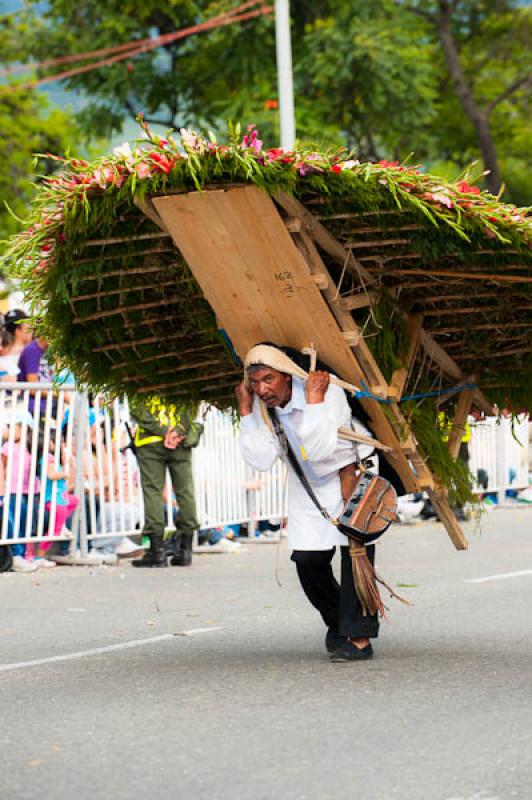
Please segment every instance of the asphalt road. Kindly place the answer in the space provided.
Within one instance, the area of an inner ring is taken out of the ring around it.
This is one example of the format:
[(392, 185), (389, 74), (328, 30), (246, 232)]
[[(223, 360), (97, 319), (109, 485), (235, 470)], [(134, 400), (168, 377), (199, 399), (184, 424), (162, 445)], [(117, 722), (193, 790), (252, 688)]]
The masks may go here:
[(532, 798), (532, 508), (486, 513), (480, 534), (469, 525), (470, 550), (457, 554), (439, 523), (394, 527), (378, 547), (381, 574), (415, 602), (408, 608), (390, 600), (390, 621), (382, 624), (374, 660), (356, 664), (331, 664), (323, 647), (323, 626), (300, 592), (284, 543), (279, 554), (280, 589), (274, 579), (276, 546), (247, 545), (237, 554), (196, 556), (192, 569), (133, 570), (128, 563), (116, 568), (61, 567), (35, 575), (0, 574), (0, 700), (0, 797), (12, 800), (130, 800), (138, 797), (153, 800), (320, 800), (352, 798), (367, 800), (525, 800)]

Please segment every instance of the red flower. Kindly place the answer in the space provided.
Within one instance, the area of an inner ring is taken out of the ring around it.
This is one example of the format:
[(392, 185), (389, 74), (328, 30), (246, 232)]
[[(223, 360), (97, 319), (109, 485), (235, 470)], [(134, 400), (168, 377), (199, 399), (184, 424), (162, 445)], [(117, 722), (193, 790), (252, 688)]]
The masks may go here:
[(278, 101), (275, 99), (269, 99), (264, 102), (264, 109), (267, 110), (274, 110), (278, 108)]
[(378, 166), (389, 167), (398, 167), (400, 162), (396, 161), (391, 162), (387, 160), (382, 160), (378, 162), (377, 163)]
[(336, 164), (331, 167), (331, 170), (337, 174), (340, 174), (342, 171), (341, 166)]
[(480, 194), (480, 189), (476, 186), (469, 185), (467, 181), (458, 182), (456, 187), (459, 192), (463, 193)]
[(172, 168), (172, 164), (169, 159), (165, 156), (156, 152), (151, 153), (151, 159), (156, 162), (160, 170), (166, 174), (168, 174)]
[(280, 148), (271, 148), (267, 150), (267, 156), (269, 160), (273, 160), (279, 157), (280, 156), (284, 155), (284, 149)]

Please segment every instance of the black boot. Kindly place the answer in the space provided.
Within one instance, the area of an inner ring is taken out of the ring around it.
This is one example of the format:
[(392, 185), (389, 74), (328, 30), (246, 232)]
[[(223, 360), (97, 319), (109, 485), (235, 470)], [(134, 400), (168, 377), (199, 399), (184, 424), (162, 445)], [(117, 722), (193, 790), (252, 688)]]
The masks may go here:
[(174, 566), (190, 566), (192, 562), (192, 555), (193, 533), (183, 533), (180, 537), (178, 550), (176, 550), (176, 555), (172, 557), (170, 563)]
[(141, 559), (136, 559), (131, 562), (134, 567), (167, 567), (167, 556), (162, 534), (150, 535), (150, 548), (144, 554)]
[(169, 559), (178, 555), (180, 550), (181, 537), (181, 533), (179, 531), (175, 531), (173, 535), (164, 541), (166, 555)]

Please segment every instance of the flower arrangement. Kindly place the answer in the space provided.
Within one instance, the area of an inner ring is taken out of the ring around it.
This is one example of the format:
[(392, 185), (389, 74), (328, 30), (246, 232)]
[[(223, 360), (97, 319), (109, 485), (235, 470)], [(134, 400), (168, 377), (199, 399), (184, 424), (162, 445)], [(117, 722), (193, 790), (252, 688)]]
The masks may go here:
[[(157, 135), (140, 119), (142, 138), (115, 149), (112, 155), (90, 162), (79, 158), (52, 156), (59, 164), (58, 174), (45, 178), (37, 190), (32, 214), (25, 230), (9, 240), (4, 255), (5, 268), (19, 280), (56, 353), (86, 381), (99, 388), (121, 391), (141, 386), (149, 372), (150, 345), (140, 349), (146, 363), (136, 385), (125, 385), (128, 367), (112, 369), (94, 350), (105, 346), (104, 336), (111, 336), (118, 341), (124, 334), (117, 321), (110, 321), (105, 331), (100, 324), (79, 321), (94, 312), (96, 303), (87, 287), (74, 312), (73, 296), (88, 270), (104, 277), (111, 261), (102, 251), (91, 248), (92, 259), (80, 258), (88, 240), (128, 236), (133, 240), (139, 231), (137, 223), (130, 227), (129, 213), (149, 195), (202, 190), (229, 184), (253, 183), (273, 195), (281, 189), (305, 203), (315, 203), (331, 222), (325, 223), (333, 234), (359, 235), (360, 228), (342, 229), (342, 217), (371, 215), (385, 235), (389, 219), (409, 218), (413, 247), (418, 253), (417, 269), (451, 261), (459, 269), (468, 264), (500, 273), (519, 260), (519, 269), (529, 269), (532, 259), (532, 225), (529, 211), (505, 203), (476, 186), (480, 175), (467, 170), (452, 183), (433, 176), (408, 160), (362, 163), (343, 149), (318, 152), (314, 147), (301, 144), (293, 151), (266, 147), (255, 126), (229, 126), (227, 143), (220, 143), (213, 134), (203, 135), (183, 128), (179, 134)], [(199, 297), (200, 291), (185, 263), (179, 267), (183, 287), (180, 314), (189, 316), (190, 329), (200, 330), (210, 341), (220, 339), (212, 310)], [(393, 329), (400, 315), (391, 313), (372, 330), (372, 319), (364, 330), (386, 376), (390, 376), (401, 332)], [(521, 405), (532, 381), (530, 360), (520, 355), (509, 364), (514, 373), (520, 370), (517, 392)], [(498, 290), (495, 302), (505, 304), (505, 315), (517, 301), (529, 302), (529, 284), (523, 283), (509, 293)], [(482, 325), (468, 338), (475, 352), (486, 353), (486, 335)], [(120, 249), (126, 273), (136, 255), (124, 244)], [(209, 399), (229, 403), (227, 386), (220, 393), (214, 384)], [(501, 360), (493, 363), (493, 374), (499, 379)], [(406, 293), (401, 294), (402, 309), (410, 308)], [(144, 217), (145, 231), (153, 224)]]
[[(526, 309), (530, 307), (532, 224), (528, 209), (519, 209), (477, 187), (481, 174), (468, 169), (452, 183), (433, 176), (406, 160), (363, 163), (342, 149), (319, 152), (312, 146), (298, 145), (294, 151), (266, 147), (255, 126), (230, 126), (227, 144), (183, 128), (178, 135), (158, 136), (141, 120), (142, 138), (95, 161), (55, 156), (60, 169), (40, 184), (26, 229), (8, 241), (3, 260), (8, 271), (18, 279), (56, 355), (94, 389), (140, 396), (151, 387), (182, 407), (204, 400), (229, 408), (239, 369), (212, 312), (181, 254), (175, 249), (143, 248), (143, 243), (162, 235), (153, 222), (139, 211), (148, 196), (176, 192), (201, 191), (226, 185), (253, 183), (272, 195), (281, 190), (297, 197), (310, 211), (318, 213), (328, 231), (339, 240), (376, 244), (377, 260), (372, 272), (382, 282), (375, 308), (352, 311), (387, 381), (399, 365), (405, 338), (403, 314), (413, 308), (419, 296), (419, 280), (436, 265), (445, 269), (431, 286), (452, 304), (433, 311), (431, 332), (442, 330), (453, 348), (468, 346), (463, 367), (467, 375), (478, 356), (488, 380), (491, 401), (529, 405), (532, 388), (532, 360), (526, 344)], [(525, 277), (517, 284), (493, 283), (471, 303), (482, 317), (465, 315), (440, 324), (453, 311), (452, 296), (470, 291), (453, 276), (468, 269), (504, 279), (509, 268)], [(425, 451), (433, 450), (434, 406), (425, 401), (402, 406)], [(408, 229), (409, 253), (403, 255), (400, 244), (382, 252), (382, 264), (392, 263), (393, 284), (401, 290), (399, 300), (387, 292), (386, 271), (379, 266), (379, 237), (397, 242), (398, 233)], [(414, 385), (429, 393), (440, 377), (422, 361), (415, 365)], [(169, 303), (166, 338), (161, 344), (153, 329), (155, 309)], [(442, 458), (438, 476), (457, 485), (451, 460)], [(209, 382), (198, 383), (194, 364), (204, 352)], [(168, 360), (169, 343), (179, 341), (179, 360)], [(494, 340), (502, 342), (500, 355), (510, 357), (489, 359)], [(152, 267), (158, 278), (151, 287), (147, 276), (139, 283), (137, 278)], [(146, 293), (152, 314), (140, 310)], [(126, 309), (117, 313), (118, 296)], [(471, 317), (479, 324), (467, 326)]]
[(265, 148), (254, 125), (249, 125), (243, 137), (239, 126), (230, 126), (229, 144), (219, 144), (213, 134), (206, 137), (182, 128), (179, 140), (170, 135), (163, 137), (154, 133), (140, 119), (144, 137), (132, 148), (128, 143), (114, 149), (113, 154), (91, 163), (78, 158), (64, 158), (47, 153), (46, 157), (61, 162), (59, 174), (44, 179), (35, 200), (33, 215), (26, 230), (11, 240), (6, 257), (17, 275), (24, 278), (48, 270), (56, 255), (71, 233), (83, 228), (90, 206), (103, 193), (112, 193), (117, 200), (171, 189), (201, 189), (210, 182), (236, 180), (253, 182), (271, 191), (280, 187), (297, 192), (304, 189), (303, 180), (309, 178), (321, 178), (321, 184), (329, 192), (348, 193), (354, 182), (376, 185), (399, 207), (416, 209), (436, 226), (448, 226), (460, 237), (468, 242), (468, 229), (475, 228), (486, 236), (508, 244), (517, 237), (528, 244), (532, 241), (532, 223), (527, 209), (518, 209), (479, 189), (469, 169), (452, 184), (424, 173), (420, 167), (404, 162), (382, 160), (376, 163), (361, 163), (342, 150), (319, 153), (303, 146), (294, 151), (285, 151), (281, 148)]

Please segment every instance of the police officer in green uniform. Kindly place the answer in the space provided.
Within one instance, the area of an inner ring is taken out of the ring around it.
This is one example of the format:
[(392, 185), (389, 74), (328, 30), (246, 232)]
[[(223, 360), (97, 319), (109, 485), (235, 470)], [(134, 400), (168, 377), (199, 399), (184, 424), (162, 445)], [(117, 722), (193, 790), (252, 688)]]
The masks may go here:
[(158, 398), (152, 398), (143, 408), (133, 410), (133, 416), (138, 424), (134, 441), (140, 473), (144, 504), (145, 523), (143, 533), (150, 538), (150, 547), (141, 559), (132, 561), (134, 567), (167, 567), (167, 554), (164, 541), (165, 513), (163, 498), (166, 470), (168, 468), (180, 513), (180, 533), (176, 535), (175, 551), (170, 563), (176, 566), (187, 566), (191, 565), (193, 534), (198, 526), (195, 503), (191, 451), (199, 442), (203, 429), (202, 425), (191, 420), (187, 413), (179, 413), (175, 405), (165, 404)]

